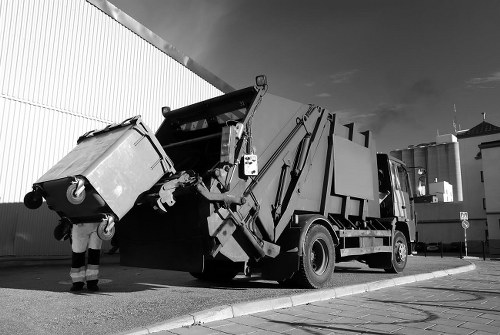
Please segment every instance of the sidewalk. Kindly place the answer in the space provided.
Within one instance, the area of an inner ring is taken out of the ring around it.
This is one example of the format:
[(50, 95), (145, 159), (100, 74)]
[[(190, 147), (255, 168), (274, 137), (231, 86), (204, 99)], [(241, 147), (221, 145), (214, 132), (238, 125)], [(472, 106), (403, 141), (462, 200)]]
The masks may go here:
[[(180, 318), (133, 332), (127, 334), (144, 334), (153, 333), (161, 335), (180, 334), (196, 335), (219, 334), (291, 334), (439, 334), (500, 334), (500, 261), (474, 261), (471, 265), (448, 271), (437, 271), (433, 273), (398, 278), (398, 280), (377, 282), (345, 288), (336, 289), (335, 294), (327, 290), (316, 291), (291, 297), (291, 301), (297, 303), (295, 307), (281, 308), (288, 303), (283, 299), (277, 299), (248, 304), (244, 308), (252, 314), (238, 312), (238, 306), (232, 306), (234, 317), (230, 317), (226, 306), (199, 313), (193, 317), (208, 321), (211, 319), (219, 321), (208, 322), (198, 321), (197, 325), (174, 328), (176, 321), (179, 326), (188, 319)], [(252, 307), (256, 313), (251, 313)]]

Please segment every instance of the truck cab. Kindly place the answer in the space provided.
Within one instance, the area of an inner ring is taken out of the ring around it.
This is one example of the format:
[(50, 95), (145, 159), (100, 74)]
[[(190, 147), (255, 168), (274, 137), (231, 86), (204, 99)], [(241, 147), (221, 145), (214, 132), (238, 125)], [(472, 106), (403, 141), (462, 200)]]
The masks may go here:
[(383, 153), (377, 153), (377, 162), (379, 185), (379, 191), (380, 213), (381, 218), (395, 218), (399, 227), (404, 233), (408, 242), (414, 242), (416, 233), (416, 222), (414, 204), (412, 197), (411, 183), (409, 181), (409, 176), (406, 165), (400, 160)]

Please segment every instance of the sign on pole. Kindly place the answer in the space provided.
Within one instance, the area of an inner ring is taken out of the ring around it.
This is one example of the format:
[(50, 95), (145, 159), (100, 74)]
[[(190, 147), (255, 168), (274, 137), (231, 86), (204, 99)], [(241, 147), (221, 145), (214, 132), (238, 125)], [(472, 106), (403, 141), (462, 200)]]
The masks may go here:
[(462, 228), (464, 229), (468, 229), (470, 225), (468, 221), (467, 220), (463, 220), (462, 223)]
[(465, 255), (467, 258), (467, 230), (470, 226), (469, 222), (468, 221), (468, 212), (460, 212), (460, 220), (463, 222), (461, 223), (463, 230), (464, 228), (464, 233), (465, 251)]

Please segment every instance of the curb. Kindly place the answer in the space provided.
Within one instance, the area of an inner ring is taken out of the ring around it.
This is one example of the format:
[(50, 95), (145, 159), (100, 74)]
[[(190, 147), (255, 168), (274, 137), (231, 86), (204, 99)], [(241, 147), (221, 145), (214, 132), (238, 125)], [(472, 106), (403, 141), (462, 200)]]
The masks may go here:
[(475, 263), (466, 266), (445, 270), (441, 270), (433, 272), (394, 278), (390, 279), (361, 284), (345, 286), (336, 288), (317, 290), (288, 296), (259, 300), (219, 306), (198, 312), (175, 318), (148, 326), (133, 329), (119, 333), (115, 335), (142, 335), (184, 327), (188, 327), (205, 323), (223, 320), (245, 315), (268, 311), (277, 309), (288, 308), (315, 302), (327, 300), (351, 295), (368, 292), (401, 285), (447, 276), (470, 271), (476, 269)]

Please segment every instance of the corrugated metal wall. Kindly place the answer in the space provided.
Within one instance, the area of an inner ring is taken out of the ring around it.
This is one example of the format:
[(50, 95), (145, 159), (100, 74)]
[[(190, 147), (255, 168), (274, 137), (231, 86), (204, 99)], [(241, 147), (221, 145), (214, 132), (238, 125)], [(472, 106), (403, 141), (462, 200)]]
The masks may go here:
[[(28, 211), (22, 204), (23, 195), (29, 191), (33, 182), (75, 146), (78, 136), (87, 131), (139, 114), (154, 131), (162, 121), (161, 106), (176, 108), (222, 94), (219, 89), (128, 28), (92, 4), (84, 0), (0, 0), (0, 255), (54, 255), (68, 252), (68, 246), (52, 239), (52, 230), (58, 217), (44, 207), (35, 211)], [(99, 3), (115, 9), (111, 4), (99, 0)]]

